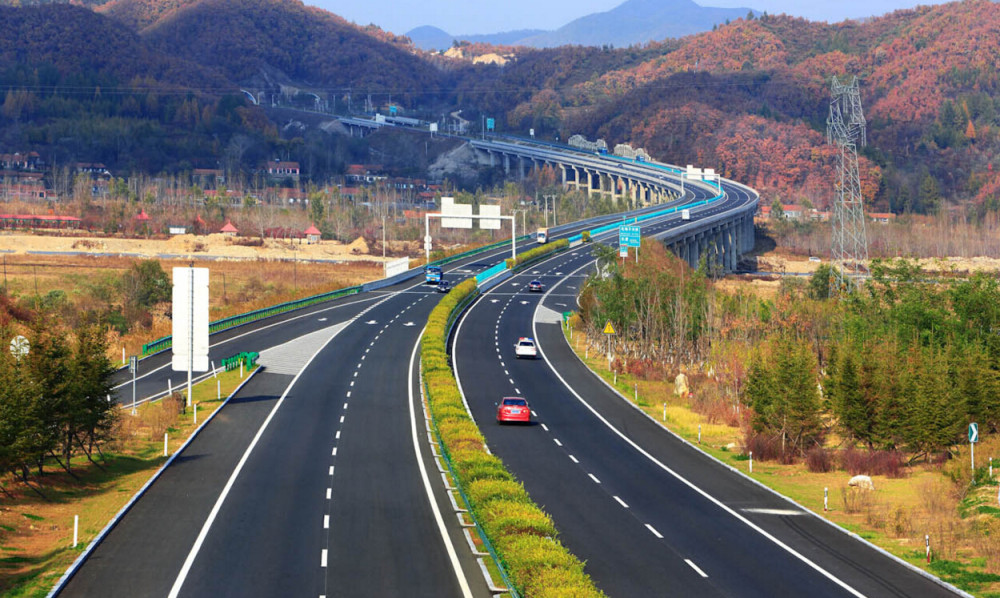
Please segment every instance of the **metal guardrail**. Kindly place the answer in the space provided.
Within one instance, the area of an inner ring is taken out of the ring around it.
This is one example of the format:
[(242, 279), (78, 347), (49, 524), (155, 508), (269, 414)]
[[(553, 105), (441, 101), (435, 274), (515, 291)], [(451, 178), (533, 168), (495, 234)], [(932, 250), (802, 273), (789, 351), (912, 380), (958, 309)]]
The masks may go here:
[[(361, 291), (361, 286), (353, 286), (301, 299), (221, 319), (210, 323), (209, 328), (210, 334), (222, 331), (286, 312), (357, 293)], [(172, 344), (172, 336), (167, 336), (143, 345), (141, 355), (146, 356), (170, 348)]]

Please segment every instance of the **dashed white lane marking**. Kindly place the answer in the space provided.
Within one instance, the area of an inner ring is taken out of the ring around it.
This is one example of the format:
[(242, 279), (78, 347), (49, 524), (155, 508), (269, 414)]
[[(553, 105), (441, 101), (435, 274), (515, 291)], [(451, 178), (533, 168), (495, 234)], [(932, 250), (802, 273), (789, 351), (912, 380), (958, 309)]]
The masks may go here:
[(345, 410), (348, 409), (348, 403), (345, 402), (343, 406), (344, 411)]
[(330, 467), (329, 465), (329, 476), (333, 476), (334, 475), (335, 467), (331, 465)]
[(519, 395), (521, 394), (520, 390), (519, 389), (515, 387), (515, 393)]
[(328, 550), (326, 549), (322, 549), (321, 554), (321, 567), (326, 568), (327, 566)]
[(332, 488), (327, 488), (326, 493), (326, 499), (329, 500), (332, 498)]
[[(506, 376), (507, 374), (509, 377), (509, 372), (506, 368), (504, 371)], [(513, 381), (512, 382), (513, 384)]]
[(649, 524), (646, 524), (645, 527), (651, 531), (657, 538), (662, 539), (663, 539), (663, 536), (654, 528)]
[(340, 439), (341, 431), (337, 430), (339, 431), (336, 432), (335, 439), (339, 440)]
[(793, 516), (804, 515), (803, 511), (788, 509), (758, 508), (745, 508), (741, 511), (748, 513), (783, 516)]
[(355, 383), (354, 381), (351, 381), (350, 384), (351, 387), (353, 387)]
[(531, 411), (532, 415), (533, 416), (537, 418), (538, 417), (537, 413), (533, 410)]
[(542, 422), (541, 426), (544, 431), (548, 432), (549, 430), (547, 426), (543, 423)]
[(343, 424), (345, 420), (345, 416), (342, 415), (339, 423)]
[[(351, 391), (348, 391), (346, 395), (348, 399), (351, 395)], [(346, 402), (345, 404), (345, 409), (346, 407)]]
[(329, 515), (324, 515), (324, 521), (323, 525), (324, 529), (329, 529)]
[(595, 483), (599, 484), (601, 483), (599, 479), (591, 473), (588, 473), (588, 475)]
[(358, 371), (355, 371), (353, 375), (353, 377), (357, 377), (359, 373)]
[(562, 446), (563, 446), (561, 442), (557, 439), (553, 439), (555, 443), (556, 444), (561, 447)]
[(332, 450), (332, 455), (335, 456), (336, 456), (337, 452), (337, 447), (333, 447)]
[(627, 509), (629, 507), (621, 498), (617, 496), (613, 496), (614, 499), (623, 507)]
[(684, 559), (687, 564), (692, 568), (703, 578), (707, 578), (709, 576), (703, 571), (693, 562), (689, 559)]

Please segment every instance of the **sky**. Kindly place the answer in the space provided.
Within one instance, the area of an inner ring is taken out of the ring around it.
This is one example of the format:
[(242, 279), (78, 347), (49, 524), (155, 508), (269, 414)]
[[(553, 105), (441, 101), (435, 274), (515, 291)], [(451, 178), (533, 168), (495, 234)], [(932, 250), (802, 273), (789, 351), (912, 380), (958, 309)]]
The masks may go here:
[[(504, 0), (498, 4), (473, 0), (303, 0), (308, 4), (328, 10), (360, 25), (374, 24), (394, 33), (403, 34), (420, 25), (434, 25), (454, 35), (493, 33), (518, 29), (556, 29), (577, 18), (591, 13), (608, 11), (625, 0)], [(745, 7), (771, 14), (784, 13), (819, 21), (837, 22), (849, 18), (853, 19), (879, 15), (920, 4), (937, 4), (938, 0), (844, 0), (837, 1), (767, 0), (698, 0), (702, 6), (732, 7)]]

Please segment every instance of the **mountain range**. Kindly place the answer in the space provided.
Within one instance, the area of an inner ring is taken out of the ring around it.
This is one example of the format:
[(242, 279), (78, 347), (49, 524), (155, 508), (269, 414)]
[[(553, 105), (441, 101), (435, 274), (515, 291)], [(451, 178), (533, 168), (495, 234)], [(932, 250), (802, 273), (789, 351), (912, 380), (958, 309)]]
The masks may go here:
[(628, 0), (609, 11), (587, 15), (574, 20), (554, 31), (538, 30), (519, 30), (494, 34), (453, 36), (438, 28), (431, 26), (417, 27), (406, 34), (417, 47), (426, 50), (442, 50), (451, 47), (456, 40), (497, 45), (545, 48), (568, 45), (628, 47), (708, 31), (717, 26), (757, 12), (747, 8), (723, 8), (703, 7), (690, 0)]
[[(621, 48), (576, 45), (542, 48), (464, 44), (454, 57), (420, 51), (405, 37), (357, 24), (294, 0), (117, 0), (98, 7), (61, 4), (0, 8), (0, 153), (38, 151), (48, 164), (103, 163), (117, 176), (189, 173), (194, 168), (222, 168), (234, 180), (248, 176), (260, 162), (277, 156), (303, 164), (303, 181), (324, 182), (353, 162), (420, 162), (398, 141), (380, 146), (337, 134), (329, 116), (305, 113), (321, 108), (339, 113), (396, 109), (408, 116), (446, 123), (455, 112), (472, 124), (493, 117), (502, 132), (563, 140), (576, 133), (645, 148), (655, 159), (707, 167), (759, 189), (767, 201), (806, 202), (823, 208), (832, 197), (836, 157), (824, 136), (833, 75), (845, 82), (859, 76), (870, 145), (862, 150), (861, 176), (864, 194), (876, 211), (933, 212), (945, 207), (946, 198), (962, 201), (970, 219), (983, 219), (1000, 207), (1000, 97), (1000, 42), (992, 28), (1000, 19), (1000, 5), (986, 0), (970, 0), (900, 11), (861, 22), (818, 23), (782, 15), (747, 15), (698, 34)], [(504, 63), (477, 64), (476, 57), (503, 57)]]

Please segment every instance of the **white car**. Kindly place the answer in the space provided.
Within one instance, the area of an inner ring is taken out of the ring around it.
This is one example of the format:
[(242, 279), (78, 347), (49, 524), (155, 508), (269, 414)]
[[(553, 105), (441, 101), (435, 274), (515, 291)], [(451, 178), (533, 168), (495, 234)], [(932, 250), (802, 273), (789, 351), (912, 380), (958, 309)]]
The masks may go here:
[(515, 347), (515, 352), (516, 358), (520, 358), (525, 357), (533, 359), (537, 357), (537, 348), (533, 339), (528, 337), (520, 337)]

